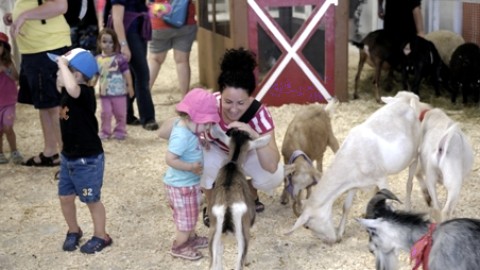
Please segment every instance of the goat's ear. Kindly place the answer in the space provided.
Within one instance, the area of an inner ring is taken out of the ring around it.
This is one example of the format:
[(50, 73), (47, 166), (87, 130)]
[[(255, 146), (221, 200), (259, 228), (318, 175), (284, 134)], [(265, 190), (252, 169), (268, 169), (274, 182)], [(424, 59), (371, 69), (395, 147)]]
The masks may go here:
[(287, 236), (293, 233), (293, 231), (294, 231), (303, 225), (307, 223), (310, 218), (310, 210), (307, 208), (306, 207), (300, 216), (296, 221), (294, 225), (289, 231), (284, 234), (287, 235)]
[(316, 169), (317, 168), (312, 167), (313, 176), (315, 177), (317, 181), (321, 181), (320, 180), (322, 176), (322, 173)]
[(355, 218), (355, 219), (361, 226), (370, 231), (370, 230), (374, 230), (379, 226), (379, 222), (378, 219), (371, 219)]
[(284, 166), (284, 177), (285, 177), (295, 172), (296, 169), (295, 164), (287, 164), (285, 165)]
[(272, 136), (269, 134), (262, 136), (254, 140), (249, 143), (249, 150), (263, 147), (267, 145), (270, 141)]
[(210, 132), (213, 137), (219, 140), (226, 145), (229, 145), (230, 143), (231, 138), (224, 133), (226, 132), (223, 132), (218, 124), (213, 124), (215, 125), (212, 125)]
[(382, 102), (385, 102), (383, 103), (388, 104), (392, 102), (397, 98), (393, 97), (388, 97), (382, 96), (381, 98)]

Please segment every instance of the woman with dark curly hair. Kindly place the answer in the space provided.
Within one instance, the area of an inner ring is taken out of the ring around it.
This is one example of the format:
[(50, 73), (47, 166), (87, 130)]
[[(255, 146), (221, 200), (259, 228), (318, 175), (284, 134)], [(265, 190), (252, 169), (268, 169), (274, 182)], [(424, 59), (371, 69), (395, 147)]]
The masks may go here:
[[(247, 176), (253, 178), (250, 182), (251, 189), (256, 201), (256, 209), (258, 213), (264, 210), (264, 206), (258, 199), (257, 189), (266, 192), (271, 191), (282, 183), (283, 177), (283, 166), (279, 166), (280, 155), (275, 139), (274, 122), (266, 106), (255, 100), (252, 95), (256, 86), (256, 79), (254, 73), (256, 62), (254, 54), (248, 50), (240, 48), (227, 50), (221, 63), (221, 72), (218, 79), (219, 92), (214, 93), (218, 100), (217, 104), (220, 120), (215, 131), (227, 132), (230, 128), (236, 128), (248, 132), (252, 139), (268, 135), (272, 136), (269, 144), (264, 147), (250, 150), (243, 166), (243, 170)], [(204, 170), (201, 179), (201, 186), (208, 202), (211, 198), (213, 185), (219, 170), (228, 157), (229, 147), (217, 139), (212, 129), (205, 132), (204, 137), (208, 143), (204, 147)], [(168, 124), (164, 124), (160, 129), (160, 137), (168, 138), (170, 129)], [(204, 223), (209, 227), (209, 220), (204, 208)]]

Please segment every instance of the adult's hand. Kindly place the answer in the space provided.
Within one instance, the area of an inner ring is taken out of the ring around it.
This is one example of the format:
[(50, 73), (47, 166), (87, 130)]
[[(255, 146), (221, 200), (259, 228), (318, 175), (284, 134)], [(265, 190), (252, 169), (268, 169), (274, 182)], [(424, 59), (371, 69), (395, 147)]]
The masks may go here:
[(260, 137), (260, 135), (249, 125), (245, 123), (237, 121), (233, 122), (228, 125), (228, 129), (235, 128), (246, 132), (249, 134), (250, 138), (254, 140)]

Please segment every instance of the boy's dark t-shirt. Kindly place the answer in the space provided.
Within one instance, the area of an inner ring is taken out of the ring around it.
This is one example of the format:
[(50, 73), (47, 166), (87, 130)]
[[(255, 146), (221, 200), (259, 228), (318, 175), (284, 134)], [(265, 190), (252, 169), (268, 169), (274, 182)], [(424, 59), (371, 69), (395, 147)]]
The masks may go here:
[(86, 157), (96, 155), (103, 153), (103, 149), (101, 141), (98, 135), (98, 122), (95, 115), (96, 107), (96, 101), (94, 89), (95, 88), (84, 85), (79, 85), (81, 90), (80, 94), (78, 98), (74, 98), (69, 95), (65, 88), (62, 89), (62, 93), (60, 105), (60, 123), (63, 145), (62, 154), (69, 158), (73, 158)]

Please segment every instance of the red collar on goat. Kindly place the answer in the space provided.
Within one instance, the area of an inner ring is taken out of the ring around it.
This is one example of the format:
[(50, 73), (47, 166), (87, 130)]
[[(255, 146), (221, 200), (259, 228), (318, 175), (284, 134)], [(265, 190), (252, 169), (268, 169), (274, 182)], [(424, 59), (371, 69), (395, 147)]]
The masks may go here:
[[(313, 162), (312, 161), (303, 151), (299, 150), (295, 150), (292, 154), (288, 162), (288, 164), (292, 164), (299, 156), (303, 156), (310, 165), (313, 166)], [(287, 185), (286, 189), (293, 199), (294, 196), (293, 191), (294, 188), (291, 174), (290, 173), (287, 177)], [(318, 181), (315, 177), (311, 177), (313, 178), (313, 182), (309, 187), (318, 183)]]
[(410, 253), (410, 261), (415, 260), (412, 270), (417, 270), (423, 263), (423, 269), (428, 270), (428, 265), (429, 255), (432, 245), (432, 237), (433, 233), (436, 228), (436, 224), (431, 222), (428, 232), (417, 241), (412, 247)]
[(422, 111), (421, 110), (419, 117), (420, 122), (422, 122), (425, 116), (425, 114), (431, 109), (426, 109)]

